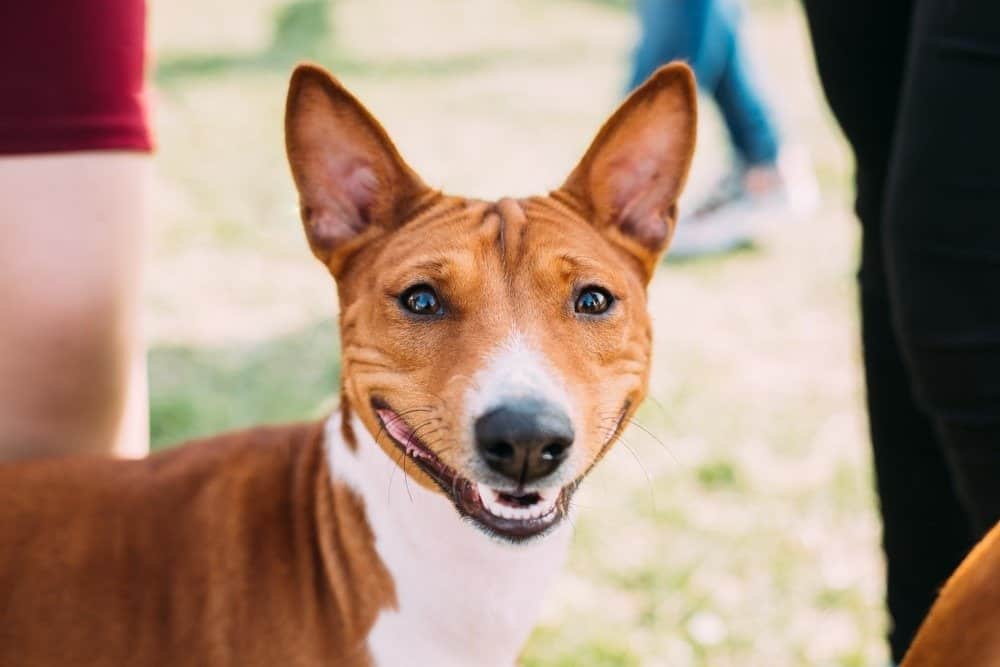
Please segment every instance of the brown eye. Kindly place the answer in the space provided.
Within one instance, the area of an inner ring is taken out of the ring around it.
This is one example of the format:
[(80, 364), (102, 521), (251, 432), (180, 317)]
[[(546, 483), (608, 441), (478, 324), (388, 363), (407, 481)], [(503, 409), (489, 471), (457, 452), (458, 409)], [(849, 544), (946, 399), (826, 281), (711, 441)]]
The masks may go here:
[(575, 304), (575, 312), (590, 315), (599, 315), (605, 313), (610, 307), (614, 300), (612, 296), (607, 290), (594, 286), (590, 286), (583, 289), (577, 297)]
[(405, 291), (400, 297), (401, 305), (408, 311), (417, 315), (439, 315), (442, 311), (440, 300), (434, 290), (427, 285), (421, 284), (412, 287)]

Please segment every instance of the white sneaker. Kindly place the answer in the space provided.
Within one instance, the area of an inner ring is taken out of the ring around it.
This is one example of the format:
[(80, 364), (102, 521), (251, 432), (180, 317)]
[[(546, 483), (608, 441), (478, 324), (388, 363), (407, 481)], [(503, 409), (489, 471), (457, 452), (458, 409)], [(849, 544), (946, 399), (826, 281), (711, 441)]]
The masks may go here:
[(787, 148), (781, 153), (775, 166), (773, 183), (753, 190), (748, 188), (748, 169), (742, 165), (737, 166), (721, 179), (690, 215), (681, 217), (667, 256), (672, 259), (690, 258), (727, 252), (752, 245), (757, 232), (767, 222), (781, 217), (799, 219), (813, 212), (819, 204), (819, 191), (807, 153), (799, 148)]

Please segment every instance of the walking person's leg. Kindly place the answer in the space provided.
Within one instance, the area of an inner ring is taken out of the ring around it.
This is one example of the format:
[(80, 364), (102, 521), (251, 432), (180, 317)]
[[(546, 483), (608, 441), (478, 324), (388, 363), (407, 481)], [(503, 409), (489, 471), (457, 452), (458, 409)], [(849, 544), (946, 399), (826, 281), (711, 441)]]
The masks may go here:
[(814, 206), (817, 199), (815, 180), (804, 154), (785, 155), (779, 160), (779, 138), (775, 123), (753, 78), (740, 33), (742, 9), (736, 0), (640, 0), (638, 9), (643, 35), (636, 51), (631, 86), (636, 86), (659, 65), (674, 59), (687, 60), (694, 69), (699, 87), (714, 98), (727, 129), (734, 162), (726, 174), (681, 221), (671, 247), (670, 256), (675, 258), (723, 252), (751, 242), (763, 220), (789, 213), (801, 215)]
[(895, 0), (873, 3), (862, 0), (804, 0), (821, 81), (832, 110), (851, 145), (856, 161), (856, 212), (862, 224), (862, 253), (859, 281), (867, 401), (877, 487), (883, 523), (883, 543), (887, 573), (886, 593), (891, 625), (889, 639), (894, 659), (899, 661), (941, 585), (971, 545), (973, 537), (955, 491), (942, 448), (927, 411), (915, 400), (910, 375), (893, 322), (895, 315), (889, 292), (883, 240), (885, 193), (910, 33), (912, 0)]
[(633, 57), (633, 66), (627, 89), (632, 90), (645, 81), (658, 67), (674, 60), (684, 60), (694, 69), (698, 85), (706, 90), (706, 82), (713, 82), (718, 78), (717, 65), (699, 57), (706, 31), (713, 0), (638, 0), (636, 8), (641, 30), (640, 38)]
[(752, 78), (738, 31), (740, 8), (735, 3), (718, 0), (640, 0), (637, 7), (642, 33), (634, 58), (630, 89), (639, 85), (659, 66), (673, 60), (686, 60), (694, 69), (699, 87), (711, 95), (718, 105), (738, 158), (746, 165), (772, 165), (778, 156), (778, 142), (776, 128)]
[(0, 460), (78, 452), (107, 452), (140, 457), (148, 448), (145, 352), (138, 330), (143, 238), (147, 215), (150, 139), (143, 108), (143, 83), (145, 11), (143, 0), (101, 0), (89, 3), (57, 0), (41, 3), (12, 3), (0, 12), (0, 77), (4, 81), (0, 104)]
[(752, 68), (740, 33), (741, 7), (733, 1), (713, 0), (710, 4), (702, 46), (696, 58), (711, 75), (704, 84), (711, 93), (719, 108), (738, 158), (746, 168), (775, 166), (779, 152), (779, 138), (772, 114), (765, 103), (752, 73)]

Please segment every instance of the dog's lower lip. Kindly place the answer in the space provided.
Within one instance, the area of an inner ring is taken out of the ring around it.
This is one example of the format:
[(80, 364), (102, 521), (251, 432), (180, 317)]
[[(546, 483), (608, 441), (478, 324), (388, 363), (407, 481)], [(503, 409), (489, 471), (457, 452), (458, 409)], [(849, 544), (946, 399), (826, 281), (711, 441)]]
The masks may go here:
[(464, 478), (442, 461), (414, 432), (400, 415), (381, 399), (372, 399), (372, 406), (383, 430), (403, 455), (410, 459), (450, 497), (457, 510), (487, 532), (514, 542), (523, 541), (543, 534), (554, 526), (565, 516), (574, 485), (547, 492), (499, 490)]

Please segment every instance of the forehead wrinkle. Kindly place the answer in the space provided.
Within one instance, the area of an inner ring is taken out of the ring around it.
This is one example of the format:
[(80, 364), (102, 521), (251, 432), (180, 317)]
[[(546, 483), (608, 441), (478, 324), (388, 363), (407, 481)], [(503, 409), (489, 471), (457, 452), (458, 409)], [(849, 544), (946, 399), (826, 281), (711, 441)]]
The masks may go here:
[(402, 247), (418, 248), (437, 235), (441, 235), (451, 241), (465, 233), (465, 231), (478, 225), (484, 211), (490, 204), (477, 200), (456, 200), (430, 211), (400, 227), (398, 233), (393, 233), (394, 241)]
[(450, 275), (464, 266), (475, 265), (474, 250), (469, 247), (468, 238), (476, 233), (482, 219), (473, 209), (482, 209), (477, 205), (470, 204), (455, 214), (423, 220), (400, 229), (408, 233), (394, 235), (380, 259), (386, 263), (389, 273), (396, 276), (407, 273), (422, 272), (436, 276)]
[(564, 266), (568, 266), (568, 272), (591, 272), (600, 271), (604, 268), (600, 262), (590, 257), (582, 255), (576, 255), (564, 253), (557, 256), (557, 260)]
[[(479, 224), (480, 229), (492, 240), (491, 245), (497, 250), (502, 263), (506, 262), (505, 251), (505, 247), (506, 239), (505, 221), (498, 209), (497, 204), (491, 203), (488, 208), (483, 214)], [(485, 252), (489, 252), (488, 248), (484, 248)]]
[(408, 267), (409, 271), (416, 271), (434, 274), (443, 274), (447, 273), (452, 261), (446, 257), (442, 257), (420, 261)]
[(468, 252), (445, 252), (426, 258), (418, 258), (399, 267), (399, 273), (411, 276), (424, 276), (446, 282), (450, 280), (455, 274), (461, 271), (463, 267), (474, 263)]
[(523, 241), (527, 217), (520, 201), (512, 198), (504, 198), (497, 201), (495, 209), (500, 219), (498, 243), (502, 260), (507, 273), (521, 262), (526, 249)]

